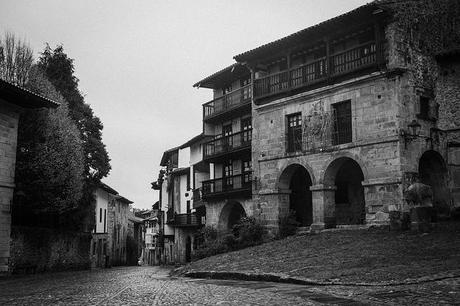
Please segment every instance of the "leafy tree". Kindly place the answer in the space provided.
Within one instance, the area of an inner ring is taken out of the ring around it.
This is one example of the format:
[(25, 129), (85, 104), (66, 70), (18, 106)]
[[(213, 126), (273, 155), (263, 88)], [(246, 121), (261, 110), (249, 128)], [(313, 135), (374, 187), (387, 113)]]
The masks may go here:
[(94, 188), (90, 185), (96, 185), (103, 177), (107, 176), (111, 168), (110, 161), (105, 146), (102, 141), (102, 133), (103, 125), (99, 118), (95, 116), (90, 106), (84, 102), (84, 98), (78, 88), (79, 79), (75, 77), (73, 59), (69, 58), (65, 52), (62, 45), (57, 46), (53, 51), (48, 44), (39, 59), (39, 67), (43, 69), (48, 78), (68, 103), (69, 105), (69, 114), (76, 124), (80, 131), (80, 136), (83, 142), (85, 161), (85, 170), (84, 172), (88, 189)]
[(57, 109), (28, 110), (21, 118), (18, 131), (18, 148), (16, 170), (16, 180), (17, 188), (16, 198), (22, 205), (26, 205), (26, 209), (38, 213), (53, 213), (59, 215), (74, 210), (77, 206), (82, 196), (84, 161), (82, 146), (77, 127), (69, 117), (67, 103), (36, 65), (28, 73), (27, 89), (49, 98), (61, 104)]

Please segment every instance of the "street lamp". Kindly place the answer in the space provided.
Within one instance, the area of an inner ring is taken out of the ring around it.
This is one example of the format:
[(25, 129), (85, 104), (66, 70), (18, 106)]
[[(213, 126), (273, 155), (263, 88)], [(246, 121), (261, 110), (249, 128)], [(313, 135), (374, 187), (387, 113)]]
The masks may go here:
[(420, 123), (418, 123), (418, 121), (414, 119), (408, 125), (408, 131), (402, 130), (401, 131), (401, 135), (403, 136), (405, 144), (405, 148), (407, 149), (407, 143), (412, 141), (416, 139), (419, 135), (421, 127)]

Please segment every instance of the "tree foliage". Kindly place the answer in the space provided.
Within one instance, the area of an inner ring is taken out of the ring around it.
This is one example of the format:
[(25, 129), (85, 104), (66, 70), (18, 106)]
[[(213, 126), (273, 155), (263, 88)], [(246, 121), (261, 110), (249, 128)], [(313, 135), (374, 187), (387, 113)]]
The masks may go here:
[(89, 105), (85, 103), (84, 98), (78, 88), (78, 79), (74, 74), (74, 68), (73, 59), (69, 58), (65, 52), (62, 45), (58, 46), (53, 50), (47, 45), (40, 57), (39, 62), (39, 66), (45, 73), (48, 78), (55, 87), (68, 103), (70, 116), (76, 124), (80, 132), (80, 137), (83, 143), (85, 159), (85, 169), (84, 173), (87, 183), (92, 185), (98, 183), (103, 177), (107, 176), (111, 168), (110, 161), (106, 148), (102, 141), (102, 131), (103, 127), (102, 123), (98, 117), (94, 115), (93, 111)]
[(25, 112), (21, 118), (18, 131), (18, 147), (16, 171), (16, 182), (19, 195), (18, 200), (29, 209), (39, 212), (45, 212), (62, 213), (76, 208), (82, 196), (84, 160), (82, 146), (77, 127), (69, 117), (67, 103), (63, 98), (54, 88), (37, 66), (33, 66), (29, 73), (28, 81), (26, 87), (30, 90), (62, 104), (56, 109), (29, 110)]

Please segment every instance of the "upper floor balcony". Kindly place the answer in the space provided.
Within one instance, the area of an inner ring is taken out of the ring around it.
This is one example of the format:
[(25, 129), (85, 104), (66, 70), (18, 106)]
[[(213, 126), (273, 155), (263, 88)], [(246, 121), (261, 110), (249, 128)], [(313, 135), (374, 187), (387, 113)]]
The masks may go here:
[(330, 80), (343, 75), (359, 71), (378, 67), (382, 56), (382, 48), (381, 43), (376, 40), (372, 40), (354, 46), (342, 51), (330, 54), (325, 53), (324, 56), (300, 65), (275, 73), (259, 78), (254, 80), (254, 99), (256, 100), (291, 91)]
[(226, 155), (230, 153), (235, 153), (247, 149), (251, 147), (252, 133), (252, 129), (248, 129), (229, 135), (219, 135), (213, 140), (209, 142), (204, 145), (204, 159), (208, 160), (217, 158), (221, 156)]
[(202, 191), (202, 196), (204, 200), (215, 197), (224, 197), (230, 194), (240, 194), (250, 196), (252, 191), (252, 171), (246, 171), (241, 174), (220, 178), (204, 181), (201, 183), (203, 184)]
[(227, 117), (231, 113), (239, 113), (250, 112), (251, 106), (252, 88), (251, 84), (250, 84), (230, 92), (207, 103), (203, 105), (203, 117), (205, 121), (218, 120), (223, 116)]
[(181, 214), (173, 213), (168, 211), (170, 218), (168, 216), (168, 224), (175, 227), (199, 227), (204, 225), (203, 218), (195, 213), (189, 213)]

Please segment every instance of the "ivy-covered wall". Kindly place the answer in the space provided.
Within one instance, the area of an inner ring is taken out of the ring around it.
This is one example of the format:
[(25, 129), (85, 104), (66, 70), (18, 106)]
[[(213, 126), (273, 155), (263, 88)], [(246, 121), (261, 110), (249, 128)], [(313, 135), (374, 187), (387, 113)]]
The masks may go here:
[(10, 270), (13, 273), (31, 273), (49, 271), (76, 270), (85, 269), (89, 269), (90, 265), (90, 243), (91, 235), (84, 233), (66, 232), (43, 228), (23, 227), (12, 226), (11, 245)]

